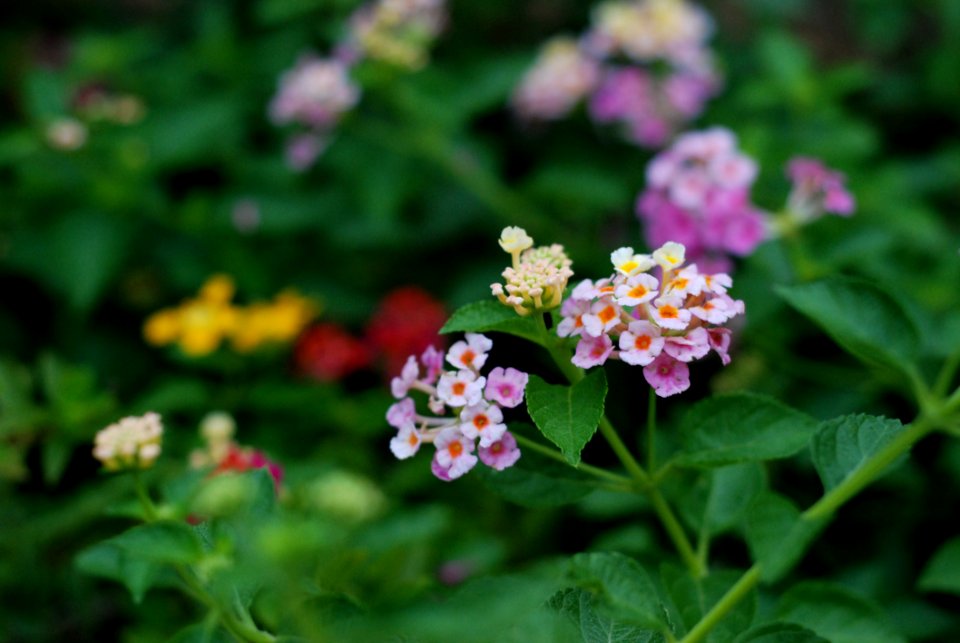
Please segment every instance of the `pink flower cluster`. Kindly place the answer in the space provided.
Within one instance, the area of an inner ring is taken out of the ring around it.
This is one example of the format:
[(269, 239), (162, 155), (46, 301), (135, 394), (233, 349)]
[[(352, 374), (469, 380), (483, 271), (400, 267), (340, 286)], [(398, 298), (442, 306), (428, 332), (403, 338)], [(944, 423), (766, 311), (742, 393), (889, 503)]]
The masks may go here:
[[(688, 363), (704, 357), (712, 350), (719, 355), (724, 365), (729, 363), (730, 330), (723, 325), (744, 311), (744, 303), (727, 295), (733, 281), (728, 274), (701, 274), (694, 263), (683, 268), (685, 253), (682, 244), (668, 242), (651, 255), (637, 254), (630, 247), (620, 248), (610, 255), (616, 272), (611, 277), (595, 281), (585, 280), (576, 286), (561, 308), (562, 319), (556, 330), (560, 337), (579, 337), (572, 363), (582, 368), (598, 367), (610, 359), (618, 359), (628, 364), (642, 366), (645, 379), (661, 398), (684, 392), (690, 385)], [(660, 268), (660, 279), (648, 272), (656, 266)]]
[(830, 213), (846, 216), (852, 215), (855, 205), (854, 198), (845, 185), (845, 178), (843, 174), (829, 169), (817, 159), (801, 157), (795, 157), (788, 163), (787, 174), (793, 185), (787, 203), (787, 210), (799, 221), (806, 222), (816, 218), (825, 213)]
[(756, 162), (738, 151), (735, 135), (725, 128), (713, 128), (703, 131), (686, 133), (677, 138), (672, 146), (654, 157), (647, 168), (647, 187), (637, 198), (637, 213), (645, 225), (645, 236), (649, 247), (656, 247), (668, 241), (675, 241), (684, 245), (689, 259), (712, 271), (729, 271), (733, 264), (727, 255), (744, 256), (749, 254), (768, 236), (766, 215), (751, 203), (750, 190), (757, 174)]
[[(521, 457), (515, 438), (508, 430), (503, 418), (503, 408), (514, 408), (521, 404), (528, 379), (527, 374), (512, 368), (495, 367), (485, 376), (480, 375), (493, 344), (485, 335), (467, 333), (464, 340), (458, 341), (444, 354), (430, 345), (418, 359), (414, 356), (409, 357), (400, 375), (391, 381), (391, 393), (399, 400), (388, 409), (385, 419), (399, 431), (390, 443), (391, 452), (399, 459), (411, 458), (423, 443), (434, 443), (435, 449), (431, 470), (439, 479), (449, 481), (464, 475), (480, 461), (499, 471), (513, 465)], [(420, 415), (410, 391), (420, 391), (428, 396), (427, 405), (432, 415)], [(444, 370), (444, 361), (455, 370)]]
[(709, 16), (699, 7), (680, 0), (616, 0), (600, 4), (593, 13), (591, 27), (577, 40), (561, 37), (547, 43), (514, 92), (513, 106), (520, 115), (531, 120), (554, 120), (564, 117), (586, 98), (590, 115), (596, 123), (618, 125), (629, 140), (644, 147), (658, 147), (702, 111), (707, 101), (718, 91), (720, 83), (706, 45), (712, 28)]
[(304, 127), (306, 131), (295, 136), (289, 141), (287, 149), (287, 162), (293, 169), (302, 170), (308, 168), (325, 148), (327, 136), (339, 121), (344, 113), (356, 105), (360, 97), (360, 89), (350, 78), (348, 65), (339, 60), (307, 54), (302, 56), (293, 68), (285, 72), (280, 78), (278, 91), (272, 100), (268, 111), (275, 125), (296, 124)]
[(378, 0), (358, 9), (349, 20), (350, 28), (345, 38), (334, 47), (334, 56), (324, 58), (311, 54), (302, 55), (294, 67), (281, 75), (278, 89), (269, 106), (270, 119), (277, 125), (295, 124), (304, 129), (288, 141), (286, 152), (287, 164), (298, 172), (309, 168), (326, 147), (330, 134), (343, 115), (358, 103), (361, 93), (360, 87), (350, 78), (351, 68), (365, 58), (383, 61), (410, 69), (421, 67), (426, 62), (426, 48), (446, 24), (445, 0)]

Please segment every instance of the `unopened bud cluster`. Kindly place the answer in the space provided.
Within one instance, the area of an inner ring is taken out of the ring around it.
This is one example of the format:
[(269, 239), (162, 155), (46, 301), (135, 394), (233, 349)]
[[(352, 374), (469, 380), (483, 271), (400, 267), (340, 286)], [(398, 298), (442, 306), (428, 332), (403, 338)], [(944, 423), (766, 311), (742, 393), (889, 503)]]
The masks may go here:
[(107, 471), (131, 469), (145, 469), (152, 466), (161, 453), (161, 444), (163, 429), (160, 416), (156, 413), (150, 412), (142, 416), (127, 416), (96, 433), (93, 452), (94, 457), (102, 462)]
[(555, 308), (561, 304), (564, 290), (573, 272), (570, 267), (572, 263), (561, 245), (555, 244), (548, 246), (532, 247), (533, 241), (522, 228), (508, 227), (503, 230), (500, 240), (501, 247), (512, 255), (512, 265), (503, 271), (504, 284), (497, 283), (491, 284), (491, 291), (504, 304), (512, 307), (522, 316)]

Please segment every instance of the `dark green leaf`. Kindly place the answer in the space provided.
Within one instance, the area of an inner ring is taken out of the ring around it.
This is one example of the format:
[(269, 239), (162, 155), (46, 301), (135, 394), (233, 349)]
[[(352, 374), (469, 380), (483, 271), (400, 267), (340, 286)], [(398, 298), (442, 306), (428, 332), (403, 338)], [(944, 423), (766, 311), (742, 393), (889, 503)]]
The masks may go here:
[(559, 447), (567, 461), (574, 465), (579, 464), (581, 451), (596, 431), (603, 412), (607, 389), (606, 378), (602, 369), (596, 369), (574, 385), (549, 385), (537, 376), (530, 376), (526, 391), (526, 402), (529, 414), (545, 437)]
[(579, 473), (572, 467), (546, 459), (529, 450), (524, 450), (521, 459), (513, 466), (498, 472), (486, 467), (478, 467), (475, 471), (489, 488), (511, 501), (524, 506), (533, 507), (559, 506), (579, 500), (595, 489), (591, 479)]
[(172, 637), (167, 640), (167, 643), (232, 643), (235, 639), (227, 632), (214, 624), (212, 627), (205, 623), (199, 623), (187, 627), (179, 631)]
[(663, 606), (656, 587), (645, 570), (633, 559), (618, 553), (606, 552), (578, 554), (572, 558), (571, 571), (573, 578), (579, 586), (595, 594), (599, 602), (611, 617), (624, 622), (662, 630), (665, 626)]
[(110, 541), (106, 541), (81, 551), (75, 559), (76, 567), (86, 573), (111, 579), (122, 583), (127, 587), (136, 603), (140, 603), (144, 595), (157, 578), (160, 570), (160, 564), (132, 554)]
[(134, 527), (108, 541), (108, 542), (124, 551), (130, 556), (153, 562), (166, 563), (188, 563), (197, 562), (203, 555), (202, 547), (199, 538), (193, 529), (185, 523), (166, 521), (161, 521)]
[(861, 414), (841, 417), (822, 423), (811, 441), (812, 459), (827, 492), (832, 489), (858, 470), (875, 454), (894, 439), (904, 429), (898, 420)]
[(597, 599), (594, 595), (586, 591), (574, 588), (561, 591), (551, 598), (550, 606), (569, 619), (578, 629), (584, 643), (658, 643), (664, 640), (663, 634), (634, 625), (617, 621), (598, 611), (595, 606)]
[[(661, 570), (662, 585), (673, 604), (687, 632), (694, 627), (742, 576), (743, 572), (735, 570), (719, 570), (711, 571), (710, 575), (701, 579), (694, 579), (687, 569), (665, 563)], [(717, 623), (705, 640), (714, 643), (724, 643), (731, 640), (738, 634), (746, 630), (752, 623), (757, 604), (756, 592), (752, 591)]]
[(832, 643), (815, 633), (799, 625), (788, 623), (775, 622), (756, 627), (735, 638), (735, 643)]
[(696, 466), (720, 466), (737, 463), (787, 457), (800, 451), (806, 446), (817, 425), (814, 419), (769, 397), (750, 393), (736, 393), (715, 396), (698, 403), (684, 416), (679, 429), (684, 449), (676, 458), (678, 464)]
[(926, 566), (917, 585), (921, 590), (943, 592), (960, 595), (960, 538), (955, 538), (941, 547)]
[(748, 508), (746, 520), (746, 537), (753, 559), (762, 565), (762, 576), (765, 581), (773, 582), (785, 575), (800, 559), (813, 540), (826, 524), (825, 520), (811, 521), (802, 519), (799, 510), (787, 499), (773, 492), (768, 491), (760, 494)]
[(919, 344), (919, 336), (914, 324), (899, 303), (889, 294), (867, 281), (845, 277), (832, 277), (818, 282), (778, 288), (777, 292), (793, 307), (814, 321), (843, 348), (866, 363), (882, 365), (902, 370), (904, 365), (913, 362), (917, 355)]
[(467, 332), (479, 332), (494, 331), (507, 333), (536, 342), (540, 340), (540, 330), (535, 320), (531, 317), (520, 317), (513, 308), (502, 304), (494, 298), (486, 300), (464, 305), (456, 311), (441, 329), (440, 333)]
[(781, 599), (777, 611), (777, 619), (801, 624), (834, 643), (906, 643), (904, 639), (888, 621), (880, 608), (865, 598), (839, 585), (823, 582), (804, 582), (789, 589)]

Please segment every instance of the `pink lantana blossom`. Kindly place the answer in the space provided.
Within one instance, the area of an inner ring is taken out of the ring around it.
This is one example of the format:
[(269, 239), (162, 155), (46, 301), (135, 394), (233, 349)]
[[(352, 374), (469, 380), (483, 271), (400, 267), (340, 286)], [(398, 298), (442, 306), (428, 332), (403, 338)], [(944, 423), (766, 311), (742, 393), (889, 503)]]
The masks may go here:
[(448, 351), (446, 357), (447, 362), (459, 369), (467, 368), (475, 370), (480, 370), (486, 362), (488, 352), (492, 347), (492, 341), (482, 335), (468, 332), (465, 336), (466, 340), (454, 343)]
[(601, 365), (608, 359), (613, 351), (613, 343), (609, 336), (605, 335), (597, 337), (591, 337), (585, 336), (581, 338), (577, 345), (575, 354), (571, 360), (573, 364), (581, 368), (590, 368)]
[(466, 473), (477, 464), (478, 458), (473, 454), (475, 447), (473, 440), (467, 439), (457, 428), (449, 428), (439, 432), (434, 441), (436, 451), (433, 462), (435, 464), (434, 473), (438, 470), (442, 471), (445, 476), (437, 476), (447, 481), (458, 478)]
[(398, 433), (390, 442), (390, 451), (399, 459), (404, 459), (414, 456), (419, 449), (421, 442), (421, 437), (412, 422), (400, 428)]
[[(729, 330), (719, 326), (745, 311), (743, 302), (732, 298), (727, 292), (733, 281), (726, 273), (703, 274), (696, 264), (684, 265), (688, 250), (681, 244), (669, 240), (647, 257), (660, 268), (661, 281), (646, 272), (650, 265), (635, 273), (630, 263), (634, 255), (631, 248), (623, 248), (610, 255), (615, 271), (612, 277), (595, 282), (585, 281), (578, 286), (580, 299), (569, 298), (561, 307), (562, 320), (558, 326), (567, 329), (561, 336), (574, 334), (568, 330), (584, 326), (571, 363), (582, 368), (591, 368), (602, 364), (608, 359), (618, 359), (627, 364), (644, 366), (646, 378), (660, 396), (673, 395), (689, 387), (689, 370), (685, 363), (703, 358), (714, 348), (724, 364), (728, 363)], [(722, 148), (727, 144), (724, 136), (694, 141), (703, 148)], [(608, 324), (604, 318), (615, 314), (617, 318)]]
[(622, 323), (621, 318), (622, 311), (619, 305), (611, 298), (604, 297), (592, 305), (589, 312), (581, 316), (581, 320), (587, 336), (594, 337), (598, 337), (609, 331)]
[(486, 399), (508, 408), (515, 408), (523, 401), (524, 391), (529, 379), (528, 374), (513, 368), (496, 367), (488, 374), (486, 387), (484, 393)]
[(388, 424), (398, 429), (408, 424), (412, 424), (415, 419), (415, 405), (412, 398), (407, 397), (392, 405), (388, 409), (386, 417)]
[(478, 377), (474, 371), (463, 369), (457, 372), (446, 372), (440, 376), (437, 386), (437, 397), (450, 407), (460, 407), (475, 404), (480, 401), (486, 381), (485, 377)]
[(690, 384), (689, 375), (689, 368), (686, 364), (671, 357), (664, 352), (643, 369), (644, 376), (649, 385), (654, 388), (657, 395), (661, 397), (666, 397), (681, 393), (689, 388)]
[(500, 407), (495, 404), (480, 403), (466, 408), (460, 414), (461, 425), (460, 430), (465, 437), (472, 440), (479, 438), (481, 447), (487, 446), (499, 440), (508, 427), (503, 423), (503, 415)]
[[(391, 382), (392, 393), (400, 400), (387, 409), (387, 422), (399, 430), (390, 442), (390, 450), (399, 459), (412, 457), (423, 443), (433, 443), (437, 449), (431, 464), (431, 471), (440, 479), (448, 481), (458, 478), (475, 466), (479, 459), (474, 455), (477, 439), (499, 469), (509, 466), (520, 456), (513, 438), (504, 439), (507, 429), (501, 407), (513, 408), (522, 404), (528, 375), (514, 368), (497, 367), (491, 371), (489, 380), (480, 374), (480, 368), (487, 360), (487, 354), (492, 348), (492, 342), (481, 334), (468, 334), (463, 342), (458, 342), (447, 356), (430, 346), (421, 356), (419, 364), (414, 356), (409, 357), (401, 374)], [(414, 398), (407, 396), (411, 391), (426, 395), (430, 415), (418, 415)], [(465, 368), (443, 371), (445, 361)]]
[(828, 168), (817, 159), (801, 157), (796, 157), (788, 163), (787, 174), (794, 186), (788, 199), (788, 210), (802, 222), (813, 219), (824, 213), (830, 213), (846, 216), (851, 216), (856, 205), (853, 196), (846, 188), (844, 174)]
[(663, 352), (682, 362), (689, 362), (704, 357), (709, 352), (710, 348), (708, 341), (708, 333), (702, 326), (689, 331), (686, 335), (666, 338), (663, 348)]
[(664, 346), (665, 340), (661, 335), (660, 329), (647, 321), (636, 321), (629, 324), (628, 331), (621, 334), (619, 339), (620, 359), (628, 364), (645, 366), (653, 361), (660, 353)]
[(494, 442), (488, 446), (481, 446), (478, 451), (479, 457), (482, 462), (493, 469), (500, 471), (513, 465), (519, 459), (521, 454), (514, 436), (509, 432), (505, 432), (498, 441)]

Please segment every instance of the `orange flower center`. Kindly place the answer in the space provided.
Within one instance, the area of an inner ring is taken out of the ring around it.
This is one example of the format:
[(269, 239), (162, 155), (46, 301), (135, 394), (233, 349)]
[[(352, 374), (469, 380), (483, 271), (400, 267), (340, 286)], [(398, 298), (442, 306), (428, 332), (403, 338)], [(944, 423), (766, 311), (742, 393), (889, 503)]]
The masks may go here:
[(678, 289), (683, 289), (687, 287), (689, 280), (684, 278), (678, 278), (673, 280), (670, 284), (671, 288)]
[(462, 364), (468, 366), (472, 363), (476, 356), (476, 353), (470, 349), (466, 349), (461, 355), (460, 360)]
[(463, 445), (459, 441), (455, 441), (448, 445), (447, 449), (451, 457), (455, 458), (460, 456), (463, 452)]
[(408, 439), (408, 441), (411, 447), (415, 446), (419, 443), (419, 439), (416, 433), (411, 433)]
[(466, 383), (458, 381), (452, 384), (451, 390), (454, 395), (459, 396), (464, 395), (466, 388)]
[(673, 319), (678, 318), (679, 314), (679, 310), (675, 306), (669, 305), (663, 305), (658, 309), (661, 317), (664, 318)]
[(617, 314), (613, 306), (607, 306), (598, 313), (598, 318), (605, 324), (615, 318)]
[(640, 298), (646, 295), (649, 291), (646, 287), (641, 284), (637, 285), (629, 291), (628, 296), (634, 298)]
[(477, 430), (481, 431), (490, 424), (489, 419), (484, 415), (478, 415), (473, 418), (473, 423)]
[(639, 350), (648, 350), (650, 347), (652, 342), (650, 337), (646, 335), (641, 335), (643, 336), (638, 336), (635, 340), (635, 348)]

